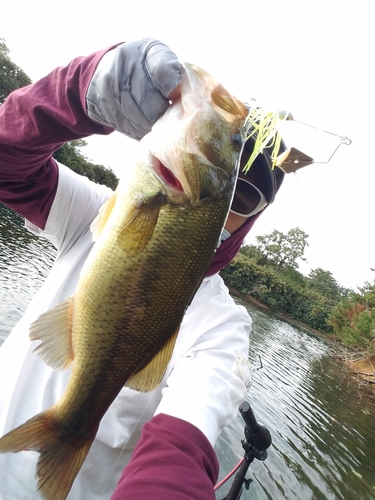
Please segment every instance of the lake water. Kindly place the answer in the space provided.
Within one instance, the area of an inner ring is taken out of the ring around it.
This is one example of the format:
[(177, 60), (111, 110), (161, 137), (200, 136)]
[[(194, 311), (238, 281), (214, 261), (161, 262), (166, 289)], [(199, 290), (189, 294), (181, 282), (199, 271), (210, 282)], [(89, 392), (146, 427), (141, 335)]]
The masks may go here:
[[(362, 392), (343, 367), (337, 364), (331, 355), (330, 346), (320, 339), (247, 305), (253, 320), (252, 345), (251, 358), (255, 367), (259, 365), (258, 356), (262, 359), (263, 368), (253, 372), (253, 381), (248, 397), (258, 421), (268, 427), (271, 432), (273, 442), (265, 462), (254, 461), (247, 476), (255, 480), (241, 498), (250, 500), (271, 499), (306, 500), (335, 499), (356, 500), (375, 499), (375, 407), (374, 400)], [(233, 463), (244, 455), (239, 439), (243, 434), (243, 419), (239, 416), (231, 428), (223, 433), (217, 446), (221, 462), (223, 476), (233, 468)], [(224, 498), (218, 494), (216, 498)]]
[[(253, 381), (248, 397), (258, 421), (267, 426), (271, 432), (273, 443), (264, 462), (255, 461), (251, 466), (248, 474), (253, 480), (249, 490), (243, 492), (242, 499), (251, 500), (279, 499), (298, 500), (366, 500), (375, 499), (375, 401), (359, 390), (344, 368), (337, 364), (331, 355), (330, 346), (320, 339), (258, 310), (252, 306), (246, 305), (253, 319), (250, 357), (253, 367)], [(0, 345), (21, 316), (32, 296), (41, 285), (52, 264), (55, 252), (52, 246), (27, 232), (22, 226), (22, 219), (0, 205)], [(220, 478), (224, 477), (244, 455), (241, 444), (244, 424), (239, 415), (233, 425), (222, 433), (216, 448), (221, 464)], [(217, 493), (217, 499), (223, 499), (228, 488), (225, 484)], [(260, 365), (261, 358), (263, 368), (256, 370)]]

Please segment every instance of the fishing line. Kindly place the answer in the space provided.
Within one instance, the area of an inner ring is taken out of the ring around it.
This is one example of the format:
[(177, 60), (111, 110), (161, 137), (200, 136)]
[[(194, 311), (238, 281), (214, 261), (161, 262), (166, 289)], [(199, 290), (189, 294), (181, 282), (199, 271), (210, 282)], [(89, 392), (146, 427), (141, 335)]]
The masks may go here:
[[(129, 432), (128, 438), (125, 442), (123, 446), (118, 455), (117, 459), (113, 465), (111, 472), (109, 474), (108, 478), (104, 484), (100, 495), (104, 495), (105, 490), (107, 485), (108, 485), (109, 481), (113, 474), (118, 463), (120, 459), (136, 428), (139, 423), (142, 419), (142, 418), (150, 403), (152, 397), (154, 393), (154, 391), (150, 391), (148, 400), (144, 406), (144, 408), (137, 421), (135, 422), (131, 432)], [(110, 493), (113, 494), (113, 492)]]

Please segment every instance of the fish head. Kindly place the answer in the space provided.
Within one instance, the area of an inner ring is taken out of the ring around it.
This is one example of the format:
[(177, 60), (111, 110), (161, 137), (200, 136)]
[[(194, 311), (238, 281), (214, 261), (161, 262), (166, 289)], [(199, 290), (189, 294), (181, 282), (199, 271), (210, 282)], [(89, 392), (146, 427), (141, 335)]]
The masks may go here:
[(164, 115), (156, 122), (150, 134), (143, 139), (147, 141), (151, 157), (151, 167), (163, 186), (169, 203), (197, 205), (219, 199), (225, 198), (229, 208), (235, 185), (239, 161), (245, 140), (244, 125), (248, 112), (247, 107), (233, 96), (206, 71), (194, 65), (184, 64), (182, 68), (181, 87), (181, 98), (172, 103)]

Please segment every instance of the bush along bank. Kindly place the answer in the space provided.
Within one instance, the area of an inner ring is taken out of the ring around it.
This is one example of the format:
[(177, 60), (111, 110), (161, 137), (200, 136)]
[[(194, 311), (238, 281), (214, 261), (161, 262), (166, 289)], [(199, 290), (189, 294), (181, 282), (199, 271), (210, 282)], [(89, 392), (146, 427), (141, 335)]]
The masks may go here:
[(367, 282), (356, 291), (344, 288), (338, 284), (329, 271), (325, 271), (319, 268), (311, 270), (308, 276), (304, 276), (297, 269), (299, 265), (281, 265), (276, 261), (265, 256), (257, 246), (244, 245), (230, 265), (221, 271), (221, 275), (228, 286), (247, 296), (254, 298), (267, 306), (273, 311), (278, 312), (311, 328), (330, 335), (332, 339), (341, 341), (344, 345), (360, 352), (370, 355), (375, 353), (375, 279), (373, 284)]
[(375, 394), (375, 284), (366, 283), (358, 292), (340, 287), (329, 272), (320, 269), (314, 270), (306, 277), (292, 268), (279, 268), (262, 257), (254, 257), (254, 249), (244, 246), (233, 262), (220, 272), (227, 285), (235, 295), (240, 295), (265, 307), (280, 315), (282, 319), (304, 326), (316, 333), (321, 333), (325, 339), (335, 341), (334, 357), (345, 365), (357, 380), (360, 387), (365, 387)]
[(290, 279), (286, 275), (270, 266), (258, 265), (239, 252), (237, 257), (220, 273), (227, 285), (235, 289), (241, 293), (252, 297), (268, 306), (271, 310), (279, 312), (316, 330), (323, 332), (332, 332), (331, 326), (326, 322), (335, 304), (332, 300), (320, 294), (311, 288)]

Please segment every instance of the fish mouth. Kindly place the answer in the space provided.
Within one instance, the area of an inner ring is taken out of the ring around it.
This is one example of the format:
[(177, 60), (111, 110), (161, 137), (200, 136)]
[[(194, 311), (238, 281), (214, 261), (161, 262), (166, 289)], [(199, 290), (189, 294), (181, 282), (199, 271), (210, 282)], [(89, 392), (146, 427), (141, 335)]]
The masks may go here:
[(152, 169), (156, 175), (163, 184), (167, 188), (180, 193), (184, 192), (183, 186), (179, 180), (174, 174), (171, 169), (164, 164), (156, 157), (152, 154)]

